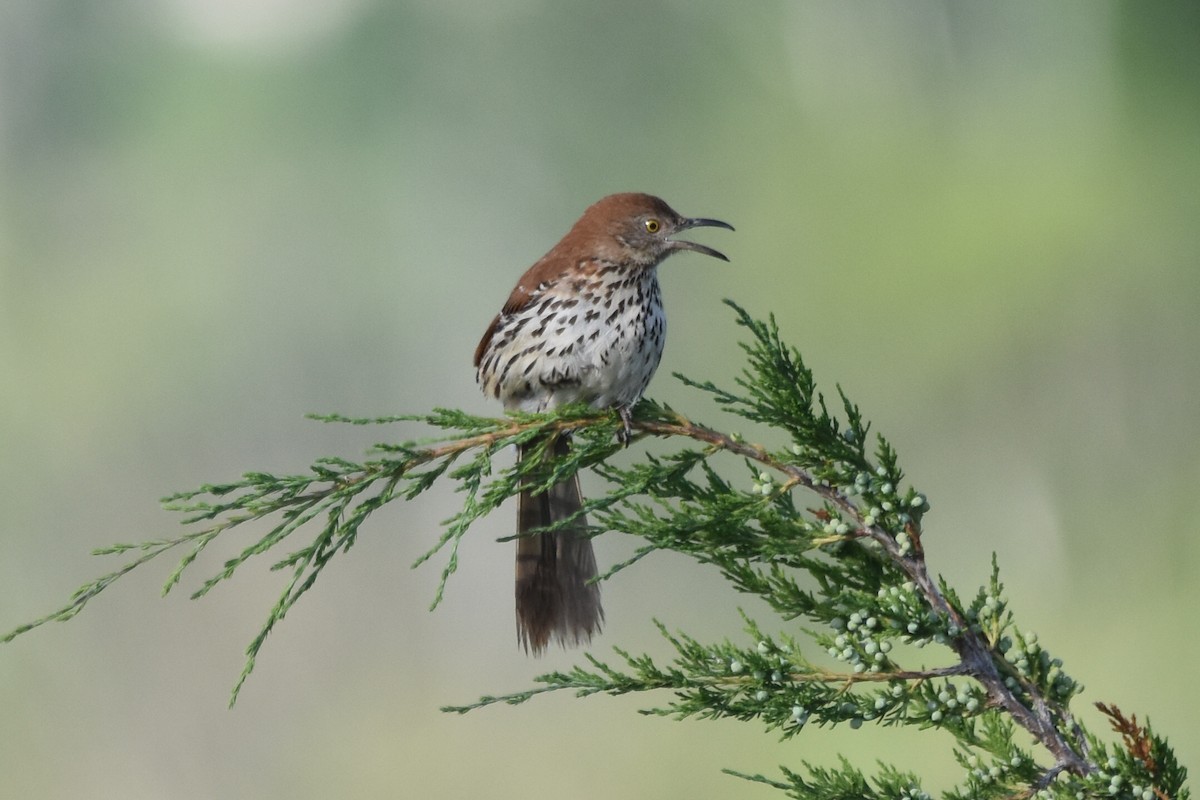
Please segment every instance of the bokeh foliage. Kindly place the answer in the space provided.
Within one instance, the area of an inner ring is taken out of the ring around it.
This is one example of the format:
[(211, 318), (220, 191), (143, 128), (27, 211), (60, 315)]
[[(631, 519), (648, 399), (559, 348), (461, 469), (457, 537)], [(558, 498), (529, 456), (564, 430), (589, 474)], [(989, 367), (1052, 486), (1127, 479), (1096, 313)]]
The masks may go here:
[[(671, 330), (664, 369), (706, 376), (726, 375), (739, 355), (714, 303), (723, 295), (775, 312), (821, 374), (846, 386), (904, 452), (948, 530), (937, 568), (972, 585), (986, 579), (977, 553), (998, 550), (1020, 610), (1056, 609), (1040, 631), (1070, 663), (1102, 654), (1088, 690), (1150, 714), (1190, 764), (1200, 758), (1197, 694), (1177, 677), (1200, 653), (1190, 629), (1200, 551), (1194, 518), (1200, 285), (1200, 120), (1197, 4), (1187, 2), (839, 3), (380, 3), (367, 0), (296, 4), (118, 0), (107, 4), (13, 1), (0, 10), (0, 472), (5, 488), (0, 604), (8, 621), (32, 618), (91, 574), (90, 548), (164, 530), (154, 497), (256, 465), (283, 470), (324, 451), (356, 456), (372, 439), (303, 423), (302, 414), (331, 408), (363, 416), (454, 404), (493, 414), (473, 385), (468, 355), (511, 283), (594, 198), (610, 190), (654, 190), (685, 212), (729, 218), (740, 229), (729, 270), (679, 262), (663, 272)], [(496, 686), (476, 666), (487, 661), (505, 685), (523, 685), (531, 667), (509, 649), (511, 630), (504, 600), (507, 566), (470, 574), (476, 588), (422, 623), (408, 613), (431, 600), (432, 585), (395, 575), (430, 543), (394, 536), (359, 542), (322, 597), (272, 642), (271, 671), (230, 720), (217, 703), (264, 603), (249, 581), (195, 611), (144, 608), (155, 581), (110, 597), (83, 626), (19, 643), (0, 664), (6, 721), (0, 768), (24, 796), (187, 796), (255, 793), (324, 796), (348, 791), (327, 777), (353, 768), (363, 795), (398, 794), (394, 753), (419, 751), (401, 785), (461, 794), (495, 793), (500, 770), (518, 795), (533, 787), (509, 769), (525, 753), (585, 735), (565, 717), (534, 730), (477, 715), (451, 723), (408, 698), (464, 697)], [(583, 781), (616, 796), (655, 785), (661, 764), (700, 753), (711, 763), (748, 763), (760, 744), (686, 726), (629, 728), (617, 703), (536, 785)], [(658, 555), (625, 575), (609, 603), (622, 627), (639, 617), (622, 596), (659, 607), (671, 628), (716, 615), (728, 598)], [(620, 773), (592, 768), (583, 754), (602, 741), (609, 761), (635, 740), (645, 756)], [(435, 742), (473, 742), (494, 761), (477, 774), (462, 770)], [(508, 550), (482, 544), (509, 531), (499, 517), (468, 564), (506, 563)], [(690, 774), (660, 790), (725, 797), (726, 787)], [(684, 389), (661, 376), (650, 394), (677, 405)], [(903, 748), (864, 729), (853, 733), (857, 747)], [(600, 559), (617, 564), (633, 554), (602, 539)], [(635, 628), (620, 639), (655, 648), (655, 631)], [(375, 691), (406, 709), (403, 730)], [(424, 512), (428, 531), (444, 516), (441, 500)], [(787, 756), (764, 754), (764, 772)], [(303, 732), (336, 731), (320, 744)]]

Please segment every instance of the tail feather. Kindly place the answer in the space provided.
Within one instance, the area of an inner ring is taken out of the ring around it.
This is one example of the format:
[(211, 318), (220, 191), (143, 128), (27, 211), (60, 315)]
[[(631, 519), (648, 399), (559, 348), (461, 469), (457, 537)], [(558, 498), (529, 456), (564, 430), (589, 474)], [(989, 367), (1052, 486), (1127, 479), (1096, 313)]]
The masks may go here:
[[(539, 494), (523, 490), (519, 502), (515, 589), (518, 638), (522, 646), (536, 655), (542, 653), (552, 637), (565, 647), (585, 643), (600, 629), (603, 619), (598, 585), (589, 582), (598, 574), (591, 540), (587, 536), (587, 522), (581, 512), (582, 498), (577, 475)], [(569, 526), (553, 533), (524, 536), (529, 531), (565, 520), (575, 516)], [(568, 445), (566, 439), (560, 438), (554, 442), (554, 455), (566, 455)], [(522, 445), (518, 457), (526, 458), (534, 444)]]

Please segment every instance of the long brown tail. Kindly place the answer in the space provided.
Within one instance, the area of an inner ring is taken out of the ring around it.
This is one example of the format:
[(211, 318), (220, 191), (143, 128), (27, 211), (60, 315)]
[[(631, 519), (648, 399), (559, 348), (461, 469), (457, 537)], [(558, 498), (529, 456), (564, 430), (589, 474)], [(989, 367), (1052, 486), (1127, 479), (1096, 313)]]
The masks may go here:
[[(586, 535), (587, 521), (581, 513), (568, 527), (552, 533), (529, 536), (523, 534), (568, 518), (581, 510), (583, 504), (577, 475), (540, 494), (524, 491), (520, 495), (517, 532), (516, 577), (515, 587), (518, 640), (525, 649), (536, 655), (543, 653), (552, 635), (563, 647), (585, 643), (601, 628), (603, 617), (598, 584), (588, 582), (597, 575), (597, 569), (592, 543)], [(557, 438), (554, 444), (554, 455), (566, 455), (569, 446), (566, 438)], [(519, 458), (526, 458), (534, 445), (528, 444), (520, 447)]]

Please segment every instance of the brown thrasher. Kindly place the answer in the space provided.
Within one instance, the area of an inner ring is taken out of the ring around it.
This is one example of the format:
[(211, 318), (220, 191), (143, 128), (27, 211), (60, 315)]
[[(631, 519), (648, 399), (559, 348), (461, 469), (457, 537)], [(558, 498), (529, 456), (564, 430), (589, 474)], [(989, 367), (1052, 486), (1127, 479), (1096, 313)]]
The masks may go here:
[[(690, 250), (728, 261), (724, 254), (703, 245), (669, 238), (680, 231), (703, 226), (734, 228), (719, 220), (682, 217), (657, 197), (635, 192), (607, 196), (588, 208), (563, 239), (522, 275), (501, 311), (489, 325), (474, 354), (477, 379), (485, 394), (500, 399), (506, 409), (538, 413), (577, 401), (599, 408), (618, 408), (628, 432), (630, 410), (642, 396), (659, 364), (664, 345), (666, 325), (656, 267), (675, 251)], [(582, 506), (578, 476), (540, 493), (523, 489), (519, 502), (515, 589), (518, 638), (527, 651), (542, 653), (552, 635), (564, 646), (588, 641), (603, 622), (595, 559)], [(546, 451), (556, 457), (567, 453), (567, 438), (557, 436)], [(569, 520), (568, 524), (551, 534), (528, 535), (532, 530)], [(541, 443), (522, 444), (517, 457), (526, 459)]]

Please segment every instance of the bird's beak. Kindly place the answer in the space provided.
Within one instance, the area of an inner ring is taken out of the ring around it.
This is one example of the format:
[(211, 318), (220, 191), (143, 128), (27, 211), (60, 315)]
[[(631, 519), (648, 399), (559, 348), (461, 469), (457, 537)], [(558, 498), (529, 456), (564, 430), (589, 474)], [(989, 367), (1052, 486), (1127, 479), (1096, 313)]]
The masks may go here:
[[(711, 256), (726, 261), (730, 261), (725, 255), (718, 251), (704, 245), (689, 241), (669, 239), (672, 250), (688, 250)], [(703, 218), (688, 218), (681, 221), (678, 227), (679, 231), (700, 227), (718, 227), (727, 229), (731, 231), (735, 230), (733, 226), (725, 222), (713, 219)]]

